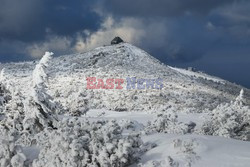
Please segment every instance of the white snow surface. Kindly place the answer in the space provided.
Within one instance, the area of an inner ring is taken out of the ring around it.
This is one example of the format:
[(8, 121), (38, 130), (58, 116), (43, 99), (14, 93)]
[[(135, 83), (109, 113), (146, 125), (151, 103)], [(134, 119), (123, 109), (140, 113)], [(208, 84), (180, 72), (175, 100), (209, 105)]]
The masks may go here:
[(211, 76), (201, 72), (196, 72), (184, 69), (173, 67), (168, 66), (170, 67), (170, 68), (179, 72), (185, 75), (198, 78), (202, 78), (206, 80), (211, 80), (211, 81), (220, 83), (224, 84), (226, 81), (217, 77)]
[[(249, 166), (250, 160), (250, 151), (249, 153), (250, 143), (247, 142), (224, 138), (211, 136), (186, 135), (180, 135), (158, 134), (154, 134), (149, 136), (145, 136), (143, 139), (146, 141), (155, 142), (158, 146), (149, 151), (142, 156), (141, 163), (146, 164), (152, 161), (156, 161), (161, 162), (161, 166), (163, 167), (167, 164), (165, 162), (168, 156), (171, 156), (175, 161), (179, 162), (180, 166), (184, 166), (189, 160), (190, 157), (192, 162), (192, 167), (223, 167), (221, 166), (230, 167), (245, 167)], [(197, 144), (194, 148), (195, 155), (190, 154), (192, 156), (187, 158), (188, 154), (183, 153), (179, 148), (174, 146), (174, 141), (178, 139), (184, 141), (193, 141), (197, 143)]]
[[(152, 166), (152, 162), (159, 162), (160, 166), (158, 167), (167, 167), (166, 161), (168, 156), (171, 156), (174, 160), (174, 161), (178, 162), (180, 167), (184, 166), (190, 161), (192, 167), (235, 167), (248, 167), (250, 163), (250, 142), (243, 141), (214, 136), (209, 136), (190, 134), (183, 135), (158, 133), (158, 134), (145, 135), (144, 134), (142, 138), (144, 142), (152, 142), (157, 144), (156, 147), (146, 152), (141, 158), (140, 163), (145, 166), (150, 167)], [(90, 110), (86, 116), (89, 120), (102, 119), (131, 120), (136, 121), (138, 125), (142, 124), (146, 125), (146, 123), (154, 118), (157, 115), (144, 112), (137, 113), (129, 112), (119, 112), (104, 110)], [(190, 121), (197, 123), (198, 127), (203, 121), (203, 117), (206, 117), (206, 114), (187, 114), (179, 113), (179, 120), (187, 123)], [(193, 153), (187, 152), (184, 147), (180, 145), (174, 143), (178, 140), (185, 142), (193, 142), (195, 143), (193, 147)], [(135, 164), (130, 167), (139, 166)]]

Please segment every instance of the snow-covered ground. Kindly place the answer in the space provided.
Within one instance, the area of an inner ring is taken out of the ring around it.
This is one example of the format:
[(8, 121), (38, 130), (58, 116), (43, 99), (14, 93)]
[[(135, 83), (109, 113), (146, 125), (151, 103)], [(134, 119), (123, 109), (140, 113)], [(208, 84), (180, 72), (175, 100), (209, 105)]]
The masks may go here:
[[(145, 125), (157, 115), (155, 113), (143, 112), (120, 112), (112, 111), (104, 109), (95, 109), (87, 112), (87, 114), (82, 117), (87, 118), (91, 120), (94, 119), (113, 119), (120, 120), (125, 119), (135, 121), (144, 125)], [(191, 121), (196, 123), (198, 127), (202, 123), (207, 114), (205, 113), (178, 113), (178, 117), (179, 121), (186, 123), (188, 123)]]
[[(168, 156), (169, 156), (176, 162), (181, 166), (186, 166), (190, 162), (192, 167), (229, 167), (245, 167), (249, 166), (250, 162), (250, 152), (249, 150), (250, 146), (249, 142), (240, 141), (232, 139), (228, 139), (221, 137), (208, 136), (192, 135), (182, 135), (160, 134), (155, 134), (143, 137), (144, 142), (153, 142), (157, 144), (157, 146), (143, 155), (140, 162), (143, 164), (149, 164), (148, 166), (150, 167), (152, 161), (155, 161), (162, 165), (155, 165), (164, 167), (167, 166)], [(191, 145), (187, 148), (184, 146), (186, 143)], [(185, 143), (184, 145), (181, 143)]]
[(215, 77), (208, 75), (204, 73), (191, 71), (189, 70), (178, 68), (168, 66), (170, 67), (170, 68), (179, 72), (185, 75), (192, 76), (190, 77), (202, 78), (208, 80), (209, 80), (220, 83), (224, 84), (226, 81), (217, 77)]
[[(249, 166), (250, 162), (250, 142), (242, 141), (215, 136), (209, 136), (192, 134), (182, 135), (159, 133), (155, 134), (141, 136), (144, 142), (150, 142), (158, 145), (144, 154), (141, 158), (140, 163), (148, 167), (154, 166), (151, 164), (157, 164), (156, 167), (164, 167), (168, 166), (169, 156), (177, 163), (181, 166), (186, 166), (190, 161), (191, 167), (225, 167), (245, 167)], [(90, 110), (85, 117), (91, 120), (101, 119), (132, 120), (144, 125), (154, 117), (157, 115), (144, 112), (119, 112), (104, 110)], [(179, 120), (187, 123), (190, 121), (194, 122), (198, 125), (202, 124), (206, 115), (207, 114), (196, 114), (198, 113), (191, 114), (180, 113), (178, 116)], [(185, 148), (186, 144), (190, 144), (189, 148)], [(134, 167), (138, 165), (133, 165), (130, 167)]]

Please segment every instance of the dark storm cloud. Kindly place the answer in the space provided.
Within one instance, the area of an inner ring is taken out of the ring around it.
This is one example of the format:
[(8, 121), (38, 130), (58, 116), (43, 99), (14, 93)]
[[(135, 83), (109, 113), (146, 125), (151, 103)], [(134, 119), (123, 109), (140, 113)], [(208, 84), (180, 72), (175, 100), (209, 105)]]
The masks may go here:
[(65, 35), (63, 36), (72, 35), (80, 30), (89, 29), (95, 31), (98, 27), (100, 23), (100, 18), (93, 10), (92, 4), (96, 1), (80, 0), (76, 0), (72, 1), (66, 0), (6, 0), (0, 0), (0, 40), (4, 40), (8, 39), (28, 42), (44, 40), (47, 34)]
[(16, 0), (0, 0), (0, 40), (3, 40), (7, 38), (11, 38), (15, 39), (20, 37), (21, 36), (25, 37), (24, 34), (28, 33), (32, 26), (32, 24), (35, 25), (36, 17), (38, 16), (40, 7), (39, 1), (35, 0), (25, 0), (20, 3), (20, 1)]
[[(105, 0), (99, 4), (101, 9), (106, 13), (112, 14), (117, 19), (125, 17), (134, 17), (145, 22), (143, 29), (147, 29), (150, 19), (157, 19), (158, 22), (167, 22), (164, 28), (168, 29), (168, 34), (160, 38), (166, 38), (160, 40), (165, 42), (165, 45), (159, 44), (152, 40), (152, 35), (148, 35), (144, 37), (140, 46), (144, 48), (161, 60), (168, 62), (189, 62), (199, 59), (212, 49), (215, 49), (222, 46), (224, 49), (233, 48), (237, 45), (245, 46), (246, 47), (250, 46), (249, 38), (250, 32), (249, 26), (250, 4), (247, 0), (240, 0), (236, 1), (232, 0), (203, 0), (205, 1), (197, 0), (139, 0), (135, 1), (129, 0), (125, 1), (121, 0)], [(153, 30), (151, 33), (156, 34)]]
[(100, 8), (104, 9), (105, 12), (111, 13), (117, 16), (117, 15), (122, 16), (131, 16), (147, 17), (151, 16), (156, 17), (162, 16), (160, 17), (173, 16), (177, 16), (187, 13), (185, 12), (190, 12), (195, 13), (204, 14), (217, 7), (234, 1), (232, 0), (104, 0), (100, 2)]
[[(156, 27), (158, 22), (166, 22), (165, 27), (169, 33), (162, 33), (162, 36), (158, 35), (158, 40), (151, 37), (159, 32), (154, 31), (147, 32), (147, 35), (143, 37), (140, 46), (162, 61), (173, 66), (177, 65), (182, 67), (193, 66), (210, 73), (246, 86), (250, 87), (250, 81), (249, 77), (250, 65), (249, 53), (250, 43), (250, 0), (244, 0), (193, 0), (139, 0), (135, 1), (131, 0), (105, 0), (100, 4), (103, 13), (108, 13), (112, 15), (117, 19), (125, 17), (129, 17), (136, 18), (140, 20), (145, 20), (142, 29), (147, 29), (150, 24), (149, 19), (158, 19), (155, 23)], [(165, 44), (160, 44), (156, 41), (161, 41)]]
[(24, 43), (16, 41), (10, 40), (3, 40), (1, 41), (0, 42), (0, 63), (3, 63), (13, 61), (22, 61), (29, 60), (30, 58), (30, 56), (24, 53), (24, 48), (26, 47)]

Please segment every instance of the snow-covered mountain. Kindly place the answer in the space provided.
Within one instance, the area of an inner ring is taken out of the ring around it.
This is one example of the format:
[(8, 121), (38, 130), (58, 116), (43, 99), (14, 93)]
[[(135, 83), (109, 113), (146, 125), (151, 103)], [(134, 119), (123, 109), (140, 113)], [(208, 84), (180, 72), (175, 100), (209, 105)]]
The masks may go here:
[[(69, 167), (76, 166), (125, 167), (129, 166), (148, 167), (155, 167), (228, 166), (233, 167), (240, 166), (245, 167), (249, 166), (250, 160), (249, 144), (250, 138), (250, 90), (216, 77), (202, 73), (171, 67), (162, 63), (144, 51), (128, 43), (100, 47), (88, 52), (51, 58), (52, 53), (46, 52), (41, 61), (1, 64), (0, 87), (0, 166), (40, 167), (61, 166)], [(93, 85), (89, 77), (99, 78), (98, 84), (111, 78), (112, 84), (105, 82), (106, 86), (98, 85), (104, 89), (86, 89)], [(132, 84), (132, 77), (136, 77), (135, 89), (128, 89), (126, 85)], [(120, 84), (119, 89), (115, 88)]]
[[(143, 110), (152, 111), (166, 105), (173, 106), (185, 112), (201, 112), (205, 109), (213, 109), (220, 103), (233, 101), (243, 87), (237, 85), (216, 77), (210, 76), (204, 73), (190, 71), (183, 69), (175, 68), (165, 65), (144, 51), (128, 43), (122, 43), (120, 44), (100, 47), (88, 52), (58, 57), (51, 60), (48, 72), (49, 76), (49, 89), (56, 99), (62, 103), (66, 110), (72, 108), (72, 101), (78, 102), (80, 107), (82, 102), (87, 101), (90, 108), (94, 109), (103, 108), (119, 111), (132, 111)], [(19, 86), (23, 93), (28, 90), (31, 79), (31, 74), (37, 62), (24, 62), (22, 63), (15, 63), (3, 64), (1, 68), (5, 68), (5, 72), (11, 82)], [(86, 77), (94, 77), (102, 79), (113, 78), (121, 78), (125, 80), (124, 89), (120, 90), (114, 89), (110, 90), (90, 90), (86, 89), (87, 85)], [(126, 90), (126, 77), (133, 77), (147, 79), (155, 79), (159, 78), (163, 80), (163, 86), (162, 90), (151, 89), (137, 90)], [(250, 91), (244, 87), (247, 102), (249, 105)]]

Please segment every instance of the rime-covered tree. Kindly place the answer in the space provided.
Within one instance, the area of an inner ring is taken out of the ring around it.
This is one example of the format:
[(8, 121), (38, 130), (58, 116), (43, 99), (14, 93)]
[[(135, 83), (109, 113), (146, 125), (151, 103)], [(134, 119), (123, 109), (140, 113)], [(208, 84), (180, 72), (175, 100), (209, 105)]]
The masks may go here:
[(21, 132), (23, 128), (22, 124), (24, 116), (23, 96), (22, 96), (21, 92), (16, 90), (16, 89), (8, 80), (5, 75), (4, 68), (1, 72), (0, 79), (0, 92), (1, 102), (0, 100), (1, 111), (4, 116), (2, 118), (0, 126), (1, 133), (3, 136), (3, 130), (5, 134), (6, 135), (11, 135), (12, 130), (18, 133), (12, 133), (12, 137), (14, 135), (18, 136), (19, 132)]
[(245, 91), (241, 90), (240, 94), (236, 99), (236, 100), (231, 102), (231, 103), (222, 104), (220, 105), (211, 112), (204, 123), (201, 129), (201, 133), (203, 134), (210, 135), (215, 135), (238, 139), (243, 140), (250, 140), (250, 109), (248, 106), (244, 105), (244, 92)]
[(15, 91), (17, 92), (12, 93), (12, 97), (11, 98), (5, 106), (4, 109), (5, 119), (3, 120), (4, 122), (4, 126), (8, 129), (14, 129), (20, 132), (23, 130), (23, 121), (25, 116), (24, 113), (24, 106), (23, 101), (24, 103), (24, 98), (20, 91)]
[(5, 69), (3, 69), (1, 70), (0, 79), (0, 113), (1, 115), (4, 114), (4, 110), (5, 106), (8, 102), (9, 101), (11, 100), (11, 94), (10, 92), (6, 87), (4, 80), (5, 80), (4, 74)]
[[(104, 121), (90, 122), (86, 120), (79, 120), (75, 118), (71, 119), (63, 119), (59, 124), (58, 129), (49, 132), (45, 130), (39, 137), (39, 134), (37, 138), (39, 144), (42, 148), (38, 158), (34, 160), (32, 165), (35, 167), (59, 166), (57, 167), (66, 166), (76, 166), (89, 167), (93, 166), (104, 167), (112, 167), (110, 166), (123, 167), (128, 166), (133, 163), (137, 161), (142, 153), (144, 153), (146, 146), (144, 146), (142, 140), (138, 134), (131, 134), (123, 135), (123, 129), (116, 120)], [(46, 135), (42, 135), (42, 134), (48, 132)]]
[(26, 157), (23, 153), (22, 146), (16, 144), (16, 139), (17, 141), (15, 130), (8, 131), (1, 129), (0, 129), (2, 137), (1, 135), (0, 140), (0, 166), (3, 167), (20, 167), (27, 166), (29, 165), (25, 165)]
[(88, 103), (88, 97), (84, 95), (84, 94), (80, 92), (81, 93), (77, 93), (73, 95), (75, 96), (72, 96), (71, 102), (72, 103), (68, 104), (69, 108), (69, 115), (73, 116), (77, 116), (86, 115), (86, 114), (88, 111), (89, 110), (88, 105), (89, 101)]
[(193, 127), (189, 127), (189, 125), (178, 121), (178, 116), (176, 113), (176, 109), (172, 107), (166, 107), (168, 108), (163, 108), (159, 110), (156, 118), (151, 121), (149, 121), (147, 127), (146, 125), (145, 132), (148, 133), (156, 133), (154, 132), (162, 133), (162, 132), (166, 133), (170, 133), (183, 134), (187, 133), (193, 129), (195, 125)]
[(238, 103), (240, 105), (244, 105), (245, 103), (244, 92), (243, 88), (240, 92), (239, 96), (236, 98), (235, 103)]
[(48, 79), (47, 70), (49, 63), (52, 58), (53, 53), (47, 51), (40, 61), (36, 66), (33, 72), (31, 90), (28, 98), (25, 103), (25, 110), (24, 129), (27, 130), (32, 133), (35, 132), (41, 131), (45, 128), (53, 128), (55, 123), (57, 122), (57, 117), (56, 119), (55, 110), (57, 109), (56, 104), (53, 100), (51, 96), (47, 93), (47, 84)]

